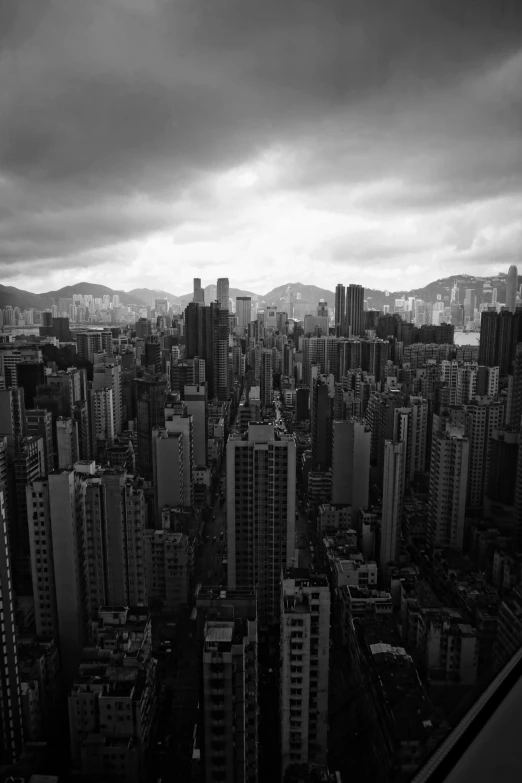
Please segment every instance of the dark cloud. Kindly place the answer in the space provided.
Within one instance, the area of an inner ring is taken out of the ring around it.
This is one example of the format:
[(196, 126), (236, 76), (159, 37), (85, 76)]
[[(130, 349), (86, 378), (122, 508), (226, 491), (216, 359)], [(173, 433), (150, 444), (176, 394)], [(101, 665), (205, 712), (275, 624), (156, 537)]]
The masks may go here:
[[(350, 187), (395, 177), (407, 183), (403, 191), (359, 196), (359, 207), (377, 210), (427, 210), (520, 191), (520, 60), (522, 8), (521, 3), (478, 0), (314, 0), (155, 0), (5, 0), (0, 5), (0, 215), (0, 263), (63, 258), (197, 220), (198, 204), (178, 215), (174, 207), (205, 176), (248, 161), (268, 148), (295, 148), (295, 156), (277, 182), (282, 189), (306, 191), (338, 185)], [(157, 209), (142, 209), (135, 205), (139, 195), (150, 199)], [(212, 202), (202, 183), (201, 194), (209, 210)], [(494, 75), (511, 56), (511, 70)]]

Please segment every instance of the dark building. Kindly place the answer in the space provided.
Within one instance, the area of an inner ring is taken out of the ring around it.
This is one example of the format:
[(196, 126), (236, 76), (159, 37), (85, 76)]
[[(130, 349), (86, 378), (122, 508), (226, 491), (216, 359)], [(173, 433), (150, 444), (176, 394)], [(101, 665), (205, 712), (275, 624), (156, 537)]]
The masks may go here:
[(357, 336), (363, 333), (364, 288), (359, 285), (350, 284), (346, 289), (345, 314), (345, 328), (344, 332), (345, 336)]
[(509, 430), (493, 430), (490, 446), (491, 452), (489, 466), (489, 473), (487, 487), (487, 495), (490, 500), (509, 505), (513, 505), (515, 497), (517, 462), (519, 450), (519, 434)]
[(61, 342), (71, 342), (72, 338), (70, 330), (70, 323), (68, 317), (54, 317), (52, 320), (52, 334)]
[(159, 375), (142, 378), (136, 378), (134, 382), (136, 390), (137, 426), (138, 441), (137, 446), (137, 464), (139, 475), (151, 482), (153, 477), (152, 433), (153, 427), (165, 427), (165, 416), (164, 412), (165, 398), (168, 388), (166, 376)]
[(55, 469), (55, 449), (53, 433), (53, 420), (52, 413), (44, 409), (28, 409), (25, 413), (27, 436), (41, 436), (43, 440), (47, 474), (51, 472)]
[(161, 345), (154, 339), (148, 339), (145, 344), (143, 352), (141, 356), (141, 365), (147, 368), (148, 371), (152, 373), (157, 374), (161, 372)]
[(17, 386), (23, 388), (25, 404), (26, 408), (33, 408), (37, 386), (41, 385), (45, 383), (44, 366), (43, 362), (21, 362), (16, 365), (17, 379)]
[(479, 351), (479, 364), (487, 366), (499, 366), (500, 376), (512, 373), (517, 344), (522, 341), (522, 311), (518, 310), (513, 313), (503, 309), (500, 313), (486, 311), (482, 312)]
[(343, 335), (343, 330), (345, 319), (345, 313), (346, 297), (345, 286), (342, 284), (337, 284), (335, 291), (335, 334), (338, 338)]
[(206, 307), (194, 302), (188, 305), (185, 312), (186, 359), (193, 359), (198, 356), (205, 361), (206, 378), (209, 399), (227, 400), (229, 396), (228, 354), (229, 329), (228, 310), (221, 309), (216, 301)]
[(310, 419), (311, 423), (312, 453), (314, 469), (319, 470), (326, 470), (331, 467), (332, 453), (332, 406), (329, 393), (329, 388), (327, 384), (321, 377), (313, 379), (311, 407), (311, 415)]

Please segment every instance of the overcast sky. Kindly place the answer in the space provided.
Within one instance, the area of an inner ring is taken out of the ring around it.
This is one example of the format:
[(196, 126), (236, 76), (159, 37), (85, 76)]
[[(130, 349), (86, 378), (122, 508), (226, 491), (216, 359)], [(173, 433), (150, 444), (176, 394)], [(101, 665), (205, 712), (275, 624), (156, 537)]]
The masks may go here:
[(522, 259), (522, 0), (0, 0), (0, 282), (39, 292), (86, 280), (128, 290), (135, 287), (162, 288), (177, 294), (191, 290), (194, 275), (207, 284), (228, 275), (231, 285), (263, 293), (280, 284), (298, 281), (333, 288), (337, 282), (353, 282), (376, 288), (407, 289), (453, 273), (493, 274)]

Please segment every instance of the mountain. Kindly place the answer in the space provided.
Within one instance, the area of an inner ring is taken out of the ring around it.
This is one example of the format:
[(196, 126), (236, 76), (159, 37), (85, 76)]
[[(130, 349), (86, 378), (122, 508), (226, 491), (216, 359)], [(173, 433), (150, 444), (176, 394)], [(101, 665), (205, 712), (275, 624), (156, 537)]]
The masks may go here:
[(36, 294), (10, 286), (0, 285), (0, 308), (4, 309), (7, 305), (11, 305), (13, 308), (18, 307), (22, 310), (31, 308), (38, 309), (45, 309), (53, 303), (47, 303), (46, 295)]
[[(98, 297), (118, 295), (122, 304), (127, 305), (144, 306), (152, 303), (155, 298), (166, 298), (171, 302), (186, 306), (193, 298), (193, 292), (178, 296), (162, 290), (139, 288), (126, 292), (122, 290), (115, 290), (99, 284), (83, 282), (57, 290), (37, 294), (10, 286), (0, 285), (0, 308), (5, 308), (8, 304), (21, 310), (32, 308), (40, 310), (48, 309), (61, 298), (72, 298), (73, 294), (89, 294)], [(385, 304), (394, 304), (395, 298), (414, 297), (428, 301), (436, 301), (439, 295), (443, 302), (449, 302), (452, 288), (456, 279), (459, 290), (460, 299), (463, 303), (466, 289), (474, 289), (480, 302), (484, 285), (489, 282), (497, 291), (497, 298), (499, 302), (505, 301), (506, 273), (484, 277), (478, 277), (470, 275), (458, 275), (438, 279), (421, 288), (391, 292), (365, 288), (365, 297), (369, 308), (381, 310)], [(335, 292), (312, 285), (306, 285), (298, 282), (283, 285), (275, 288), (264, 295), (236, 288), (230, 288), (230, 296), (233, 300), (238, 296), (250, 296), (261, 303), (283, 305), (289, 288), (303, 300), (314, 306), (321, 299), (325, 299), (330, 308), (334, 308)], [(211, 286), (205, 286), (205, 302), (211, 301)]]

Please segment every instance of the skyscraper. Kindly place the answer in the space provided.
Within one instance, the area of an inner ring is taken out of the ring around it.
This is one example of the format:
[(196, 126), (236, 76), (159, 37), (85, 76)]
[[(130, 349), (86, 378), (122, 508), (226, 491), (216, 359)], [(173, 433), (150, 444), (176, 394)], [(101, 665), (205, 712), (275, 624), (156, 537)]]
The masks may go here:
[(504, 404), (486, 397), (477, 397), (465, 406), (466, 412), (466, 433), (469, 440), (469, 454), (467, 500), (467, 507), (476, 511), (482, 511), (489, 472), (489, 467), (493, 432), (503, 427), (505, 408)]
[(4, 487), (0, 486), (0, 617), (1, 621), (0, 668), (0, 767), (15, 763), (21, 754), (24, 739), (20, 680), (18, 668), (17, 647), (16, 643), (12, 577), (5, 510), (4, 495)]
[(164, 412), (165, 396), (167, 392), (167, 384), (166, 375), (146, 378), (139, 378), (135, 379), (137, 402), (137, 430), (138, 438), (137, 465), (139, 474), (147, 480), (152, 481), (153, 477), (152, 434), (153, 427), (164, 427)]
[(217, 281), (217, 299), (220, 309), (229, 311), (230, 307), (229, 300), (229, 278), (219, 278)]
[(261, 352), (260, 371), (260, 385), (261, 407), (268, 407), (272, 405), (273, 395), (273, 359), (271, 350), (266, 349)]
[(506, 284), (506, 306), (510, 313), (514, 313), (516, 309), (516, 303), (518, 284), (518, 271), (517, 266), (511, 265), (508, 272)]
[(345, 336), (358, 336), (362, 334), (364, 301), (364, 287), (350, 283), (346, 290), (345, 317)]
[(345, 286), (342, 284), (337, 284), (335, 291), (335, 334), (338, 338), (343, 335), (343, 331), (345, 320), (345, 303), (346, 297)]
[(331, 467), (332, 453), (332, 426), (331, 422), (332, 410), (329, 385), (325, 375), (313, 378), (311, 397), (311, 432), (314, 469), (325, 470)]
[(400, 551), (402, 512), (404, 492), (405, 452), (406, 442), (386, 440), (384, 446), (384, 472), (382, 510), (381, 539), (379, 565), (382, 576), (387, 579), (390, 564), (396, 561)]
[(246, 328), (252, 319), (251, 297), (243, 296), (245, 297), (236, 297), (236, 314), (238, 327)]
[(327, 577), (321, 574), (313, 575), (305, 569), (285, 568), (282, 574), (281, 602), (280, 651), (281, 664), (280, 679), (280, 718), (281, 730), (282, 780), (286, 769), (291, 764), (304, 764), (313, 763), (325, 766), (327, 755), (329, 653), (330, 641), (330, 592)]
[(352, 419), (342, 421), (334, 421), (332, 431), (332, 505), (352, 505), (352, 520), (355, 521), (360, 508), (366, 508), (368, 504), (370, 466), (370, 441), (371, 435), (370, 428), (362, 421)]
[(231, 434), (226, 446), (227, 471), (227, 525), (228, 589), (258, 587), (258, 615), (261, 628), (277, 623), (279, 618), (280, 575), (282, 567), (290, 565), (294, 554), (295, 532), (296, 445), (293, 435), (277, 435), (273, 425), (250, 423), (244, 435)]
[(464, 428), (451, 425), (442, 421), (440, 430), (433, 433), (430, 469), (430, 477), (428, 511), (428, 540), (431, 545), (447, 547), (460, 551), (463, 544), (470, 443), (464, 434)]
[(240, 783), (256, 783), (258, 779), (257, 732), (257, 696), (258, 692), (257, 671), (257, 621), (248, 619), (207, 620), (204, 627), (202, 665), (203, 673), (204, 755), (206, 760), (205, 783), (212, 783), (224, 780)]
[(201, 305), (205, 304), (204, 294), (204, 290), (201, 286), (201, 279), (197, 278), (194, 278), (194, 283), (193, 290), (194, 288), (193, 297), (193, 302)]

